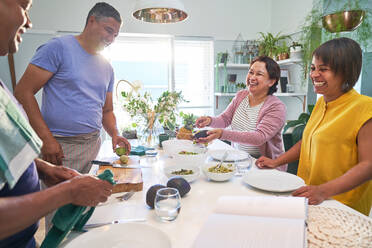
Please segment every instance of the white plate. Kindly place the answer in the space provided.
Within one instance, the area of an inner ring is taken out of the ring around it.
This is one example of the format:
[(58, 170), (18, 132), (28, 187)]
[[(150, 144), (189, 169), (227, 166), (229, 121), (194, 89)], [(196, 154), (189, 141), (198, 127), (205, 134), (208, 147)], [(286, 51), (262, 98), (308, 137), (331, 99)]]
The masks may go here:
[(296, 190), (300, 187), (305, 185), (303, 179), (295, 175), (289, 173), (283, 172), (277, 170), (265, 169), (252, 169), (245, 174), (242, 179), (245, 183), (249, 184), (249, 185), (262, 190), (274, 192), (287, 192)]
[[(200, 170), (198, 166), (196, 166), (189, 164), (185, 163), (185, 164), (176, 165), (172, 166), (167, 166), (169, 167), (164, 168), (164, 172), (168, 178), (176, 176), (180, 176), (182, 177), (190, 183), (194, 181), (198, 178), (200, 174)], [(182, 169), (191, 170), (195, 173), (188, 175), (180, 175), (172, 174), (172, 172), (181, 170)]]
[(230, 162), (232, 162), (244, 160), (250, 158), (250, 155), (246, 152), (240, 150), (211, 150), (213, 151), (209, 151), (209, 155), (214, 159), (217, 160), (221, 160), (225, 152), (226, 151), (228, 152), (227, 159), (226, 157), (225, 161)]
[(77, 237), (65, 246), (65, 248), (79, 248), (83, 247), (96, 248), (117, 248), (121, 247), (140, 248), (171, 248), (171, 243), (167, 235), (158, 229), (145, 224), (131, 223), (124, 223), (120, 224), (115, 224), (93, 229)]

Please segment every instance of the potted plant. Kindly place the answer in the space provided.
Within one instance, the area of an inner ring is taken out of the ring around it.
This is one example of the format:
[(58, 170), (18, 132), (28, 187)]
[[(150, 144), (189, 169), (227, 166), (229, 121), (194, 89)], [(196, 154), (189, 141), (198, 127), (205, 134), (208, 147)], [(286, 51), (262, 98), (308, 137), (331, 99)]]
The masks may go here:
[(217, 53), (217, 55), (215, 67), (215, 91), (218, 92), (224, 92), (224, 90), (222, 90), (222, 86), (226, 85), (227, 82), (225, 78), (225, 82), (222, 83), (225, 85), (220, 85), (219, 68), (219, 64), (222, 63), (223, 65), (223, 75), (227, 75), (227, 63), (229, 56), (228, 51), (224, 52)]
[(290, 58), (295, 59), (302, 59), (302, 44), (299, 43), (295, 41), (293, 41), (290, 47)]
[(259, 55), (265, 55), (270, 57), (273, 58), (278, 54), (278, 50), (279, 42), (289, 38), (289, 36), (285, 35), (281, 35), (280, 32), (278, 34), (274, 35), (273, 34), (269, 32), (265, 34), (266, 33), (258, 32), (261, 36), (261, 40), (259, 42)]
[(122, 131), (122, 136), (127, 139), (137, 139), (137, 132), (136, 127), (137, 129), (137, 124), (135, 123), (133, 123), (129, 126), (124, 128), (123, 133)]
[(289, 54), (289, 48), (285, 42), (283, 42), (282, 45), (277, 47), (277, 60), (281, 60), (288, 59), (290, 57)]
[[(302, 61), (304, 77), (306, 79), (308, 74), (308, 72), (312, 59), (312, 53), (322, 42), (343, 36), (347, 36), (356, 40), (363, 48), (367, 48), (372, 36), (372, 30), (371, 25), (368, 21), (363, 21), (353, 32), (342, 32), (342, 27), (343, 19), (336, 20), (336, 23), (332, 24), (340, 28), (333, 30), (336, 32), (330, 32), (326, 29), (323, 28), (323, 1), (318, 0), (313, 2), (313, 8), (306, 17), (301, 29), (300, 43), (303, 45), (302, 50)], [(340, 11), (344, 11), (356, 9), (365, 11), (364, 20), (368, 20), (372, 13), (371, 9), (360, 7), (360, 0), (355, 0), (353, 1), (347, 1), (340, 9)], [(340, 2), (340, 0), (336, 0), (336, 2)], [(307, 80), (302, 81), (307, 83)]]
[[(314, 105), (308, 105), (308, 109), (309, 113), (301, 113), (298, 119), (289, 121), (287, 123), (284, 127), (283, 132), (283, 141), (285, 149), (285, 151), (287, 151), (294, 145), (299, 141), (302, 139), (303, 132), (310, 117), (312, 111), (314, 107)], [(289, 162), (287, 172), (294, 174), (297, 174), (298, 162), (298, 161), (290, 163)]]

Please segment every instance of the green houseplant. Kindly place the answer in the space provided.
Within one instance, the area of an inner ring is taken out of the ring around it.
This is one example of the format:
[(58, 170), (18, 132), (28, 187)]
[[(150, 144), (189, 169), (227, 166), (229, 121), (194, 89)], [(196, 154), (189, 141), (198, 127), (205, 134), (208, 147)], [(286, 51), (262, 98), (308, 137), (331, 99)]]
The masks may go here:
[[(301, 113), (298, 119), (294, 120), (288, 121), (283, 130), (283, 139), (285, 150), (286, 151), (287, 151), (294, 145), (299, 141), (302, 139), (303, 132), (310, 117), (312, 111), (314, 107), (314, 105), (308, 105), (308, 109), (309, 113)], [(298, 161), (290, 163), (289, 162), (287, 172), (294, 174), (297, 174)]]
[(177, 116), (176, 108), (180, 102), (186, 101), (183, 97), (181, 92), (174, 92), (166, 91), (158, 98), (156, 102), (153, 101), (150, 93), (146, 91), (143, 95), (140, 93), (129, 93), (124, 91), (121, 93), (124, 100), (123, 107), (136, 122), (140, 132), (142, 139), (144, 142), (151, 146), (155, 141), (157, 129), (157, 123), (159, 123), (171, 130), (175, 129), (176, 116)]
[(280, 47), (280, 42), (290, 37), (286, 35), (281, 35), (280, 32), (275, 35), (269, 32), (267, 33), (260, 32), (258, 33), (262, 36), (259, 42), (259, 55), (264, 55), (268, 56), (274, 59), (277, 54), (278, 56), (278, 47)]
[[(343, 29), (341, 19), (336, 25), (339, 29), (332, 33), (323, 28), (323, 0), (318, 0), (313, 2), (313, 7), (306, 17), (302, 26), (301, 27), (301, 33), (299, 42), (303, 45), (302, 50), (303, 71), (304, 79), (306, 79), (312, 59), (312, 53), (321, 43), (338, 37), (345, 36), (353, 39), (360, 43), (363, 48), (367, 48), (372, 36), (372, 31), (371, 24), (367, 21), (372, 15), (372, 11), (367, 8), (362, 8), (360, 3), (365, 0), (355, 0), (351, 1), (337, 0), (331, 1), (342, 6), (339, 11), (355, 10), (360, 9), (365, 11), (365, 15), (364, 20), (358, 28), (351, 32), (341, 32)], [(302, 81), (306, 83), (306, 80)]]

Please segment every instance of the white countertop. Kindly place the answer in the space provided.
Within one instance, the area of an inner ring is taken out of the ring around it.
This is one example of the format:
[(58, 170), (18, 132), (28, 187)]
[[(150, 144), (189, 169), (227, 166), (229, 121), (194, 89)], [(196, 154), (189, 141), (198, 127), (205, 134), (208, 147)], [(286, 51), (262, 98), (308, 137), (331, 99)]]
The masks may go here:
[[(143, 191), (135, 193), (133, 197), (127, 201), (121, 202), (114, 198), (123, 193), (113, 194), (106, 203), (97, 206), (93, 214), (88, 223), (94, 223), (112, 221), (117, 219), (134, 218), (146, 218), (146, 223), (161, 230), (169, 236), (173, 247), (180, 248), (190, 248), (207, 218), (212, 213), (216, 206), (217, 199), (222, 195), (237, 196), (274, 195), (290, 195), (287, 193), (272, 193), (259, 190), (251, 187), (243, 182), (241, 176), (234, 176), (230, 181), (224, 182), (210, 182), (202, 173), (199, 179), (191, 183), (191, 191), (181, 199), (181, 210), (179, 216), (175, 221), (168, 223), (161, 222), (157, 217), (154, 210), (148, 208), (145, 202), (147, 189), (154, 184), (161, 184), (165, 185), (168, 179), (165, 175), (163, 171), (164, 166), (170, 166), (176, 162), (172, 159), (164, 155), (162, 150), (160, 150), (156, 158), (150, 158), (142, 157), (140, 161), (141, 166), (146, 167), (142, 169), (144, 186)], [(334, 200), (327, 200), (320, 206), (333, 207), (349, 211), (355, 214), (362, 216), (360, 213)], [(97, 159), (105, 157), (112, 156), (111, 142), (107, 142), (103, 144)], [(208, 149), (233, 149), (232, 147), (218, 140), (209, 145)], [(77, 236), (77, 233), (72, 233), (64, 243), (64, 245)]]

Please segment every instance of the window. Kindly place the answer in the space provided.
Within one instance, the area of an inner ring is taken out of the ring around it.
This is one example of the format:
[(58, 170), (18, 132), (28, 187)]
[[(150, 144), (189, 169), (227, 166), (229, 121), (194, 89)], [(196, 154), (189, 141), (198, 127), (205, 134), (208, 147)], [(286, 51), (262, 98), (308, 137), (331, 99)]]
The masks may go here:
[(197, 115), (209, 115), (213, 114), (213, 41), (206, 39), (176, 38), (174, 43), (175, 77), (175, 91), (182, 91), (184, 96), (190, 102), (181, 104), (180, 109), (184, 112), (191, 112)]
[[(117, 82), (122, 79), (132, 82), (137, 80), (142, 82), (142, 92), (147, 91), (151, 93), (153, 99), (156, 100), (164, 90), (171, 90), (182, 91), (184, 98), (190, 102), (180, 104), (180, 111), (187, 112), (191, 112), (197, 115), (211, 115), (213, 112), (213, 42), (212, 38), (189, 37), (176, 37), (168, 35), (150, 35), (127, 34), (118, 36), (115, 42), (102, 53), (109, 59), (114, 69), (116, 83), (114, 87), (114, 107), (115, 114), (118, 120), (118, 126), (121, 131), (128, 123), (129, 118), (122, 109), (120, 102), (120, 98), (115, 97), (117, 95), (115, 91)], [(120, 83), (119, 87), (128, 87), (130, 86)]]

